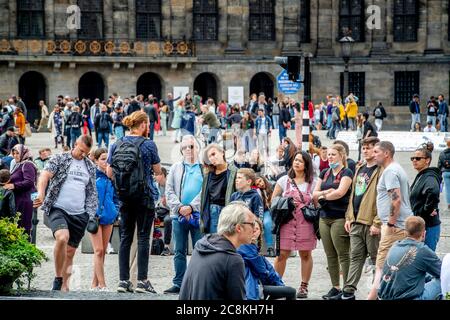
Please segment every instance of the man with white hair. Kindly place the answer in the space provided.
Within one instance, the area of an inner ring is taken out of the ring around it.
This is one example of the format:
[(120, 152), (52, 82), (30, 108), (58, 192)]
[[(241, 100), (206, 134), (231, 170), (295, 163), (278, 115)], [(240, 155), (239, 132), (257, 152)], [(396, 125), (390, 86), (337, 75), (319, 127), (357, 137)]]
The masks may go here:
[(199, 146), (196, 142), (195, 137), (191, 135), (184, 135), (181, 142), (180, 151), (183, 156), (183, 160), (175, 163), (170, 168), (166, 183), (166, 198), (172, 220), (175, 256), (174, 261), (175, 274), (172, 287), (164, 291), (165, 294), (178, 294), (180, 289), (187, 266), (187, 258), (186, 260), (189, 232), (191, 235), (193, 247), (201, 237), (199, 225), (200, 211), (200, 203), (203, 179), (203, 174), (201, 165), (199, 161)]
[(245, 275), (244, 262), (242, 258), (235, 250), (241, 245), (251, 243), (256, 223), (256, 217), (243, 202), (233, 202), (224, 208), (221, 213), (219, 218), (217, 234), (208, 234), (196, 243), (190, 262), (183, 280), (179, 296), (180, 300), (243, 300), (246, 298), (245, 287)]

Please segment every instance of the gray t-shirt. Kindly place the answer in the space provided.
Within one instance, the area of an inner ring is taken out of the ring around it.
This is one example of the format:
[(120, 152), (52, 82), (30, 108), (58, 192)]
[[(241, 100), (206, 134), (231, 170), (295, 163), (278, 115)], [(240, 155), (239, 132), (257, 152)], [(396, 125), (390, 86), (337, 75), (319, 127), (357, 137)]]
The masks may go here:
[(387, 224), (389, 218), (391, 207), (391, 198), (387, 191), (393, 189), (400, 188), (401, 196), (401, 203), (400, 212), (395, 226), (403, 229), (405, 228), (404, 223), (408, 216), (413, 215), (410, 203), (410, 189), (406, 172), (398, 163), (394, 162), (387, 167), (386, 167), (381, 176), (377, 188), (377, 207), (378, 215), (383, 224)]
[(70, 215), (76, 215), (86, 213), (85, 204), (86, 193), (85, 191), (89, 181), (89, 173), (84, 160), (80, 160), (72, 159), (71, 165), (68, 171), (68, 176), (61, 189), (54, 206), (55, 207), (62, 209)]

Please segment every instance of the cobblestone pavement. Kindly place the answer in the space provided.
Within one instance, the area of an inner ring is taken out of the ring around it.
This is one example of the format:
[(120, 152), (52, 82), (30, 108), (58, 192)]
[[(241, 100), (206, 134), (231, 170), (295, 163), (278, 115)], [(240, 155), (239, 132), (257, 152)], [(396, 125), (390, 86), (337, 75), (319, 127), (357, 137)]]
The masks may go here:
[[(2, 297), (6, 299), (97, 299), (101, 300), (116, 299), (174, 299), (178, 297), (161, 293), (172, 285), (171, 281), (174, 274), (173, 265), (173, 256), (151, 256), (149, 264), (149, 278), (158, 294), (119, 294), (114, 292), (119, 278), (118, 254), (108, 254), (105, 259), (106, 283), (112, 292), (89, 292), (93, 269), (92, 254), (83, 254), (79, 248), (74, 260), (74, 272), (71, 285), (72, 292), (68, 293), (52, 292), (50, 290), (54, 275), (53, 258), (53, 239), (50, 231), (42, 222), (42, 214), (39, 213), (40, 222), (38, 226), (37, 239), (37, 246), (47, 254), (49, 261), (45, 262), (42, 266), (35, 269), (36, 277), (31, 284), (35, 290), (23, 294), (19, 297)], [(321, 295), (327, 293), (331, 286), (326, 267), (326, 259), (321, 242), (318, 242), (318, 246), (313, 252), (314, 265), (309, 290), (309, 299), (321, 299)], [(440, 241), (437, 250), (438, 255), (442, 257), (446, 253), (450, 252), (450, 213), (446, 209), (445, 199), (441, 197), (441, 217), (443, 222)], [(179, 158), (179, 144), (174, 144), (170, 138), (157, 136), (155, 140), (158, 146), (162, 163), (172, 163)], [(297, 288), (300, 283), (300, 259), (297, 255), (288, 260), (286, 272), (283, 280), (288, 285)], [(49, 133), (39, 133), (26, 140), (36, 156), (39, 148), (52, 145)], [(369, 272), (363, 274), (357, 293), (357, 299), (365, 299), (369, 290), (373, 274)], [(410, 152), (400, 152), (396, 154), (396, 158), (407, 172), (411, 182), (415, 175), (409, 158)], [(273, 134), (270, 148), (275, 148), (278, 142), (278, 134)], [(327, 145), (328, 141), (323, 131), (319, 133), (323, 144)], [(435, 152), (433, 163), (437, 161), (438, 154)], [(293, 139), (294, 132), (289, 132)], [(354, 151), (351, 155), (355, 158)], [(273, 263), (273, 258), (268, 259)]]

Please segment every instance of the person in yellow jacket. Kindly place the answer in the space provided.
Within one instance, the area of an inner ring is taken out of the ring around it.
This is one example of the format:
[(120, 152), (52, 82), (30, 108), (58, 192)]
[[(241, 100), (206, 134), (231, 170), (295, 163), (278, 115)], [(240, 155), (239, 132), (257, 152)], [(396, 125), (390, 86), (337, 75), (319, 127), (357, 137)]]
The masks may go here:
[(23, 111), (20, 107), (16, 107), (16, 109), (14, 113), (15, 117), (15, 125), (18, 129), (19, 139), (21, 141), (21, 145), (25, 143), (25, 130), (26, 122), (25, 117)]
[(337, 103), (339, 107), (340, 115), (340, 125), (342, 130), (343, 130), (345, 126), (346, 129), (345, 117), (346, 119), (346, 114), (345, 109), (343, 105), (340, 100), (341, 99), (337, 99)]
[(347, 115), (349, 124), (349, 127), (352, 129), (350, 130), (355, 130), (355, 121), (358, 111), (358, 105), (357, 105), (353, 96), (349, 96), (349, 101), (346, 106), (345, 111)]

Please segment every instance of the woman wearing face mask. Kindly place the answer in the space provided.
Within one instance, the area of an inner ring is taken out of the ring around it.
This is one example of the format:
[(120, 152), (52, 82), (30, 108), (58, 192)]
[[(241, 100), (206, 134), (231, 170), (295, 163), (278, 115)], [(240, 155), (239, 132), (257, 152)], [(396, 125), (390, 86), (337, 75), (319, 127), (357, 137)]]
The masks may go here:
[(435, 167), (430, 167), (432, 159), (432, 152), (434, 148), (433, 143), (428, 143), (416, 150), (411, 158), (412, 164), (414, 168), (418, 173), (411, 186), (410, 195), (411, 208), (415, 215), (423, 218), (426, 224), (425, 243), (429, 248), (435, 251), (440, 237), (441, 222), (439, 216), (439, 211), (438, 207), (440, 200), (440, 185), (442, 181), (441, 171)]
[(201, 224), (203, 233), (217, 233), (217, 227), (220, 213), (223, 207), (227, 205), (230, 201), (231, 196), (235, 191), (235, 180), (237, 169), (233, 164), (228, 165), (225, 159), (225, 151), (219, 144), (212, 143), (205, 148), (203, 156), (203, 162), (205, 166), (201, 197)]
[(328, 269), (332, 283), (332, 287), (329, 292), (321, 297), (326, 300), (339, 300), (343, 292), (340, 288), (340, 266), (342, 270), (345, 284), (350, 264), (349, 253), (349, 249), (350, 243), (349, 236), (344, 227), (345, 223), (345, 215), (349, 202), (353, 174), (351, 170), (347, 168), (346, 152), (343, 145), (335, 144), (328, 148), (328, 160), (330, 168), (322, 171), (320, 175), (313, 194), (314, 200), (319, 202), (321, 206), (319, 227), (322, 240), (327, 259)]
[(243, 258), (245, 265), (245, 283), (247, 300), (260, 300), (261, 285), (264, 299), (275, 299), (286, 298), (286, 300), (295, 300), (296, 290), (291, 287), (285, 286), (279, 274), (274, 269), (270, 262), (258, 253), (261, 246), (262, 236), (262, 225), (260, 220), (256, 219), (256, 224), (254, 228), (254, 233), (251, 244), (245, 244), (240, 246), (237, 251)]

